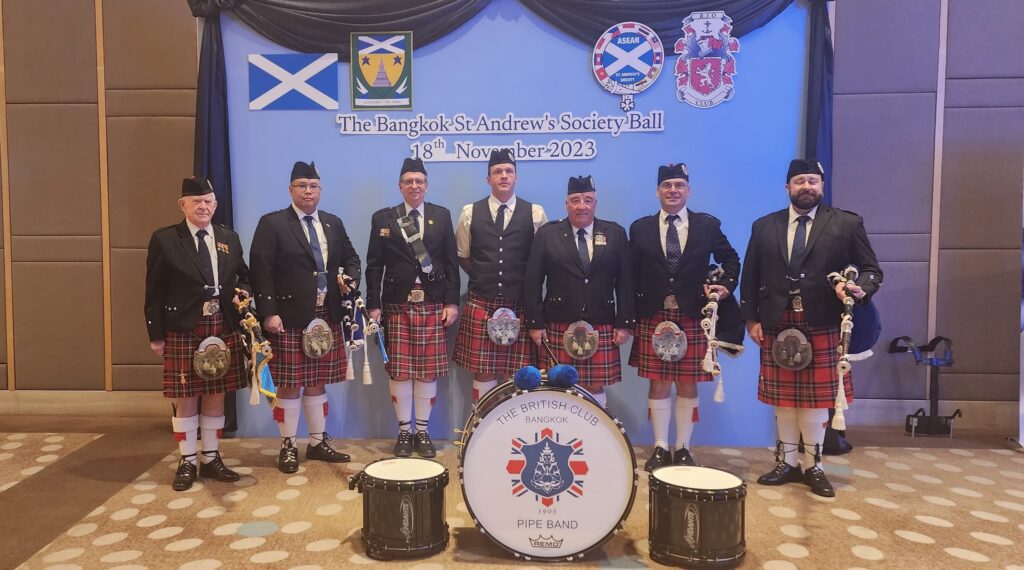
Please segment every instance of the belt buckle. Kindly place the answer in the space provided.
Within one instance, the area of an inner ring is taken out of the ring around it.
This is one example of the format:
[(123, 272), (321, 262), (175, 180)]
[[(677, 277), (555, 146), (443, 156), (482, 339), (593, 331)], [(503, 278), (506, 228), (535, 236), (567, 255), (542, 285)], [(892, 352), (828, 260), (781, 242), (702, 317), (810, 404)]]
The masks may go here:
[(203, 302), (202, 316), (209, 316), (214, 315), (218, 313), (220, 309), (219, 299), (211, 299)]
[(663, 307), (665, 309), (678, 309), (679, 307), (676, 297), (673, 295), (669, 295), (664, 298)]
[(803, 312), (804, 308), (801, 295), (793, 295), (791, 298), (792, 309), (797, 312)]
[(409, 292), (409, 294), (406, 301), (413, 303), (422, 303), (425, 299), (425, 292), (421, 289), (414, 289)]
[(316, 300), (316, 307), (321, 307), (324, 305), (326, 297), (326, 292), (322, 292), (318, 291), (317, 293)]

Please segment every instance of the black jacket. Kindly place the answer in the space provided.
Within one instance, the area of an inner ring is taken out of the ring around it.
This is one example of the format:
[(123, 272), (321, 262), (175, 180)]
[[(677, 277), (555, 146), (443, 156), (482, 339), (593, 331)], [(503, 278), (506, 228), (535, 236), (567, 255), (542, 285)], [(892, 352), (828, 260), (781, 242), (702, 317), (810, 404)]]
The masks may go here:
[[(317, 292), (316, 264), (310, 244), (295, 209), (290, 205), (284, 209), (266, 214), (260, 219), (254, 234), (250, 255), (252, 270), (252, 283), (260, 316), (280, 315), (285, 328), (304, 328), (313, 319)], [(328, 247), (325, 269), (327, 274), (327, 293), (326, 304), (334, 320), (340, 322), (342, 315), (342, 298), (336, 281), (339, 267), (343, 269), (346, 275), (358, 279), (361, 269), (360, 260), (339, 217), (321, 210), (318, 214)]]
[(412, 248), (405, 240), (397, 220), (406, 214), (404, 204), (376, 211), (372, 218), (366, 265), (366, 304), (368, 309), (382, 308), (382, 303), (403, 303), (407, 301), (408, 295), (418, 276), (428, 301), (452, 305), (459, 305), (460, 279), (454, 231), (450, 213), (447, 208), (424, 202), (423, 207), (423, 219), (419, 220), (423, 228), (423, 242), (431, 258), (433, 270), (430, 276), (422, 272)]
[(839, 324), (843, 308), (827, 280), (828, 273), (841, 271), (848, 265), (854, 265), (861, 271), (857, 283), (867, 294), (859, 303), (865, 303), (881, 285), (883, 276), (859, 215), (820, 204), (807, 239), (802, 268), (802, 275), (795, 284), (788, 279), (788, 258), (787, 233), (789, 218), (789, 208), (762, 217), (753, 223), (750, 241), (745, 255), (741, 283), (741, 315), (745, 321), (759, 321), (763, 327), (772, 328), (777, 324), (787, 305), (789, 292), (794, 285), (800, 289), (806, 322), (813, 327)]
[[(187, 332), (193, 330), (201, 317), (205, 282), (199, 267), (199, 257), (194, 239), (185, 221), (178, 224), (161, 228), (153, 232), (148, 248), (144, 312), (150, 341), (164, 340), (166, 331)], [(217, 247), (216, 269), (221, 289), (221, 309), (231, 330), (239, 330), (239, 318), (230, 302), (236, 287), (250, 291), (249, 270), (244, 260), (241, 243), (237, 234), (224, 226), (213, 224), (211, 228)]]
[[(527, 266), (524, 287), (524, 309), (529, 330), (544, 328), (547, 322), (570, 323), (584, 318), (592, 324), (613, 324), (615, 328), (632, 329), (635, 325), (634, 289), (632, 269), (629, 259), (629, 246), (625, 230), (614, 222), (594, 219), (594, 243), (589, 272), (583, 272), (573, 228), (567, 219), (548, 223), (539, 229), (534, 238)], [(605, 243), (600, 245), (596, 240), (603, 234)], [(546, 294), (541, 295), (546, 285)]]

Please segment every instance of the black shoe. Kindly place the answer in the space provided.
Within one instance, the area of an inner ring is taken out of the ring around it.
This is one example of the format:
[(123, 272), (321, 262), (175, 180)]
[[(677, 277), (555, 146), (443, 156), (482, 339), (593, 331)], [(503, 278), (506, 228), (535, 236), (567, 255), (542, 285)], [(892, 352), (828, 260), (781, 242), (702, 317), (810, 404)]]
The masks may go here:
[(675, 451), (673, 458), (673, 464), (675, 465), (698, 466), (687, 448), (683, 447)]
[(791, 466), (784, 462), (778, 462), (772, 471), (759, 477), (757, 482), (762, 485), (783, 485), (787, 483), (804, 481), (799, 467)]
[(281, 472), (288, 474), (297, 472), (299, 466), (298, 455), (298, 451), (293, 438), (283, 438), (282, 446), (279, 454), (278, 467)]
[[(172, 488), (176, 491), (184, 491), (189, 489), (193, 486), (193, 482), (197, 479), (197, 466), (183, 455), (180, 460), (175, 477), (172, 483)], [(196, 459), (196, 454), (192, 454), (186, 457), (191, 457), (193, 461)]]
[(412, 455), (414, 446), (413, 435), (410, 430), (400, 430), (396, 444), (393, 450), (393, 454), (397, 457), (409, 457)]
[(855, 448), (845, 438), (845, 430), (842, 432), (827, 427), (825, 434), (822, 450), (822, 454), (831, 456), (842, 455), (850, 452)]
[(834, 489), (828, 480), (824, 472), (818, 465), (805, 471), (803, 477), (804, 483), (808, 485), (814, 494), (824, 497), (834, 497), (835, 493)]
[[(200, 463), (198, 473), (200, 477), (209, 478), (222, 482), (234, 482), (240, 479), (239, 474), (229, 469), (223, 462), (220, 456), (219, 451), (215, 451), (213, 460), (208, 463)], [(208, 456), (208, 452), (203, 452), (204, 456)]]
[(417, 431), (414, 437), (415, 441), (415, 452), (421, 457), (428, 458), (432, 458), (436, 456), (436, 449), (431, 440), (429, 434), (425, 431)]
[(330, 443), (331, 437), (324, 431), (322, 441), (315, 446), (308, 444), (306, 451), (306, 459), (322, 461), (332, 463), (343, 463), (351, 461), (351, 455), (335, 450)]
[(671, 455), (668, 450), (659, 446), (656, 446), (652, 455), (645, 463), (644, 468), (647, 472), (652, 472), (656, 469), (663, 466), (671, 465)]

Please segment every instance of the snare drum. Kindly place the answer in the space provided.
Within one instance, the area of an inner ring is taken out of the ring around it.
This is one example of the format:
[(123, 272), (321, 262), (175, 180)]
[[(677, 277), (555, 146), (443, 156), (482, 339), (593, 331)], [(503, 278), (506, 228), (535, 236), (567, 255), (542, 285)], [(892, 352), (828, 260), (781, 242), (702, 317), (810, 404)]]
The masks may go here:
[(359, 490), (363, 495), (363, 518), (362, 539), (368, 556), (378, 560), (388, 560), (429, 555), (445, 550), (449, 540), (448, 526), (445, 517), (444, 491), (449, 481), (448, 471), (439, 462), (415, 458), (388, 458), (375, 461), (366, 466), (362, 472), (349, 478), (349, 488)]
[(573, 561), (599, 546), (620, 530), (633, 504), (638, 480), (634, 453), (620, 421), (613, 417), (581, 386), (567, 389), (545, 386), (529, 391), (518, 390), (512, 381), (491, 390), (473, 409), (462, 433), (459, 474), (466, 505), (478, 529), (518, 559), (549, 561)]
[(725, 471), (705, 467), (683, 466), (666, 466), (654, 470), (650, 477), (650, 527), (649, 534), (650, 556), (654, 561), (668, 565), (732, 566), (739, 563), (745, 555), (745, 541), (744, 534), (746, 485), (741, 479)]

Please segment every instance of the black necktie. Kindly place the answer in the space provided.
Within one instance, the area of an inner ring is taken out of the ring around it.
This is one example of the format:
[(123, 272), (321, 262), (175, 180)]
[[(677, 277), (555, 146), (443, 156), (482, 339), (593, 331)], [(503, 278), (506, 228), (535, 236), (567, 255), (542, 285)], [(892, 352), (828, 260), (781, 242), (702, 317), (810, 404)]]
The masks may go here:
[(495, 223), (499, 233), (503, 233), (505, 226), (505, 213), (508, 208), (508, 206), (504, 204), (501, 204), (498, 209)]
[(589, 272), (590, 266), (590, 260), (585, 230), (581, 228), (577, 232), (577, 242), (580, 258), (584, 272)]
[(306, 223), (308, 231), (310, 244), (316, 265), (317, 273), (317, 286), (319, 290), (324, 291), (327, 289), (327, 283), (324, 259), (320, 244), (319, 236), (313, 224), (313, 216), (307, 215), (303, 218)]
[(797, 218), (798, 223), (795, 234), (790, 259), (790, 277), (797, 280), (800, 276), (806, 243), (807, 231), (807, 223), (810, 219), (807, 215), (802, 215)]
[(419, 222), (420, 212), (414, 209), (409, 212), (409, 216), (410, 216), (413, 222), (413, 227), (416, 233), (420, 233), (420, 226)]
[(679, 240), (678, 231), (675, 225), (675, 221), (681, 218), (679, 215), (673, 214), (666, 217), (668, 225), (666, 236), (666, 247), (665, 249), (666, 259), (670, 268), (673, 272), (677, 269), (681, 256), (681, 248)]
[(198, 252), (200, 269), (205, 282), (208, 286), (204, 291), (204, 298), (208, 299), (213, 297), (215, 293), (215, 285), (213, 264), (211, 256), (205, 239), (208, 233), (205, 229), (201, 229), (196, 232), (196, 236), (198, 240)]

